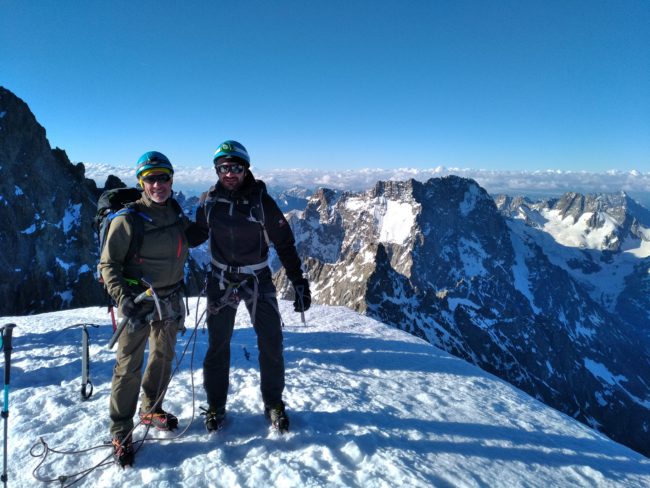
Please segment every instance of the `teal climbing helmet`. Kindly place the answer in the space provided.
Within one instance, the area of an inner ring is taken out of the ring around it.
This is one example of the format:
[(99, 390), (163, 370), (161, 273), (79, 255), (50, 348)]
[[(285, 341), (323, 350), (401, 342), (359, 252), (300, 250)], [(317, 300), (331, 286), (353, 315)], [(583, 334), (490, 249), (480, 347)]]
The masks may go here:
[(225, 158), (229, 160), (235, 159), (244, 164), (246, 168), (250, 167), (250, 158), (246, 149), (242, 144), (234, 140), (226, 140), (220, 144), (213, 157), (213, 162), (216, 166), (218, 158)]
[(139, 158), (136, 165), (136, 178), (139, 179), (142, 172), (153, 169), (168, 169), (172, 175), (174, 173), (173, 166), (167, 157), (162, 153), (155, 151), (148, 151)]

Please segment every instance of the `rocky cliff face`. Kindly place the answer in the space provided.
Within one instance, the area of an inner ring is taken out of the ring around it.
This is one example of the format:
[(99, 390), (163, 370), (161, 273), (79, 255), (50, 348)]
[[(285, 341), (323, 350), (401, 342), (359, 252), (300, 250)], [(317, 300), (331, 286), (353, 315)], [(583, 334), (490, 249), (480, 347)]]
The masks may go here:
[(95, 281), (93, 264), (98, 259), (92, 231), (80, 233), (80, 229), (91, 229), (98, 192), (94, 182), (85, 178), (83, 164), (72, 165), (63, 150), (50, 148), (44, 128), (40, 126), (26, 104), (6, 89), (0, 87), (0, 222), (0, 246), (2, 250), (0, 261), (0, 314), (9, 315), (81, 306), (101, 302), (101, 290)]
[[(118, 178), (111, 176), (107, 178), (104, 188), (98, 189), (94, 181), (86, 178), (83, 164), (72, 165), (63, 150), (50, 148), (45, 130), (36, 120), (26, 103), (4, 88), (0, 87), (0, 223), (0, 315), (18, 315), (94, 305), (108, 304), (108, 299), (96, 277), (96, 264), (98, 260), (98, 245), (93, 227), (97, 199), (104, 189), (126, 186)], [(196, 293), (202, 279), (188, 280), (189, 291)], [(195, 271), (199, 267), (191, 261), (188, 272)]]
[[(374, 189), (362, 194), (337, 194), (323, 189), (311, 198), (303, 214), (293, 213), (290, 221), (313, 283), (313, 295), (317, 302), (345, 306), (368, 313), (427, 340), (494, 373), (553, 406), (640, 451), (650, 454), (646, 441), (650, 428), (650, 389), (646, 379), (650, 376), (650, 347), (634, 328), (601, 302), (593, 299), (590, 286), (572, 276), (570, 266), (564, 267), (553, 261), (566, 248), (537, 225), (547, 217), (530, 213), (521, 218), (503, 217), (492, 198), (473, 181), (453, 176), (420, 183), (415, 181), (378, 183)], [(594, 205), (576, 195), (557, 203), (556, 211), (566, 218), (581, 220)], [(645, 232), (643, 225), (630, 220), (624, 209), (615, 217), (630, 229)], [(603, 240), (604, 250), (593, 252), (612, 253), (613, 238)], [(277, 280), (288, 297), (288, 288), (281, 275)], [(603, 219), (590, 217), (597, 226)], [(642, 260), (637, 257), (637, 265), (643, 269)]]

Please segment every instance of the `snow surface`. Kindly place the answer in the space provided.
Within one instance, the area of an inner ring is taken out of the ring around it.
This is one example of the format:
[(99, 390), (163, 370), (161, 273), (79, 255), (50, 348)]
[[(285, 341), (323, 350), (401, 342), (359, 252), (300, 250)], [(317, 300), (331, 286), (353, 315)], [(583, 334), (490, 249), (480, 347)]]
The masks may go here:
[(463, 202), (461, 202), (460, 207), (461, 214), (465, 217), (471, 213), (474, 209), (480, 196), (479, 188), (475, 185), (470, 185), (469, 190), (465, 193)]
[(514, 284), (518, 291), (524, 295), (528, 301), (534, 313), (537, 314), (541, 312), (540, 308), (536, 306), (533, 293), (530, 287), (531, 283), (529, 269), (527, 265), (527, 259), (531, 259), (531, 253), (529, 248), (523, 241), (523, 237), (514, 231), (512, 221), (508, 219), (507, 224), (511, 231), (510, 236), (515, 256), (515, 261), (511, 269), (514, 280)]
[(540, 214), (548, 220), (543, 228), (547, 232), (554, 237), (557, 242), (563, 245), (570, 247), (603, 250), (605, 248), (605, 241), (607, 237), (612, 235), (617, 227), (617, 223), (610, 216), (605, 213), (599, 214), (603, 220), (600, 227), (595, 228), (589, 227), (589, 220), (593, 217), (593, 212), (584, 212), (577, 221), (571, 216), (567, 216), (562, 218), (560, 210), (551, 210), (543, 209)]
[(385, 243), (391, 243), (404, 245), (411, 236), (413, 227), (415, 224), (415, 217), (419, 209), (419, 205), (415, 205), (410, 202), (400, 202), (393, 200), (385, 200), (385, 212), (381, 220), (379, 241)]
[(29, 227), (25, 229), (20, 231), (21, 234), (32, 234), (37, 231), (36, 224), (32, 223)]
[[(375, 226), (378, 230), (378, 242), (404, 245), (411, 236), (416, 217), (419, 211), (420, 205), (412, 202), (403, 202), (384, 198), (386, 197), (382, 196), (374, 199), (370, 210), (375, 220)], [(345, 209), (353, 213), (359, 214), (364, 211), (368, 210), (368, 205), (366, 199), (362, 197), (350, 197), (345, 202)]]
[[(284, 320), (287, 381), (285, 396), (292, 423), (291, 432), (283, 436), (269, 430), (262, 413), (255, 335), (242, 306), (239, 311), (232, 346), (231, 391), (228, 422), (221, 433), (207, 435), (198, 416), (198, 405), (205, 405), (200, 366), (208, 343), (201, 326), (194, 337), (192, 328), (178, 340), (177, 352), (180, 366), (171, 383), (164, 407), (179, 416), (181, 429), (176, 436), (151, 432), (137, 454), (135, 467), (123, 471), (111, 463), (94, 470), (74, 486), (309, 487), (395, 487), (497, 487), (501, 486), (650, 487), (650, 460), (541, 403), (495, 377), (408, 334), (341, 307), (314, 306), (307, 314), (307, 324), (303, 326), (287, 301), (280, 302)], [(52, 479), (59, 486), (58, 477), (95, 466), (110, 457), (108, 426), (108, 402), (114, 353), (105, 348), (112, 331), (105, 308), (95, 307), (31, 316), (0, 318), (0, 324), (15, 323), (9, 412), (8, 485), (14, 487), (47, 486), (34, 480), (33, 471), (42, 479)], [(91, 362), (90, 376), (95, 392), (87, 402), (80, 401), (82, 328), (66, 328), (89, 321), (102, 326), (89, 329)], [(191, 299), (188, 324), (194, 320), (197, 299)], [(91, 451), (64, 455), (59, 451), (80, 451), (99, 446)], [(141, 440), (146, 430), (139, 426), (134, 435)], [(51, 450), (43, 461), (46, 444)], [(254, 353), (248, 361), (245, 352)]]
[[(580, 282), (587, 284), (586, 288), (592, 299), (606, 307), (610, 312), (614, 311), (619, 296), (624, 290), (626, 277), (631, 274), (638, 263), (639, 257), (646, 257), (645, 252), (650, 252), (650, 246), (644, 241), (638, 240), (636, 245), (629, 245), (623, 248), (624, 252), (617, 254), (611, 265), (600, 260), (597, 263), (597, 270), (584, 271), (579, 268), (573, 268), (567, 264), (573, 261), (580, 262), (585, 259), (585, 250), (601, 240), (603, 234), (598, 231), (593, 234), (598, 237), (589, 238), (581, 219), (574, 225), (572, 216), (562, 220), (557, 220), (552, 223), (543, 226), (543, 232), (529, 226), (521, 219), (511, 220), (508, 224), (510, 230), (520, 236), (521, 241), (530, 241), (540, 246), (551, 263), (563, 269)], [(599, 245), (593, 248), (600, 252), (603, 248)], [(514, 237), (512, 245), (516, 245)], [(546, 213), (547, 218), (552, 214)]]
[(80, 228), (81, 208), (81, 204), (74, 204), (70, 203), (66, 209), (65, 213), (62, 219), (61, 223), (63, 230), (67, 235), (71, 230), (75, 231)]
[(464, 274), (469, 277), (480, 276), (485, 276), (489, 275), (488, 270), (483, 266), (484, 261), (491, 259), (489, 255), (482, 247), (480, 242), (466, 239), (464, 238), (460, 238), (458, 244), (459, 253), (463, 264)]

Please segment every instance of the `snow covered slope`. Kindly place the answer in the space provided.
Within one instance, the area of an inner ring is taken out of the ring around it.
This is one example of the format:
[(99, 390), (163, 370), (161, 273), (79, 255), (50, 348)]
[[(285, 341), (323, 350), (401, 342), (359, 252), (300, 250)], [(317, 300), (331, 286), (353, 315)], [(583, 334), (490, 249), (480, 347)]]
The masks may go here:
[[(648, 267), (650, 260), (650, 211), (639, 204), (625, 193), (621, 192), (614, 194), (599, 194), (583, 195), (575, 193), (566, 193), (561, 198), (534, 202), (522, 197), (512, 198), (501, 195), (495, 198), (498, 208), (506, 215), (512, 218), (511, 229), (525, 239), (532, 239), (538, 243), (552, 263), (562, 268), (585, 287), (593, 300), (637, 326), (643, 332), (650, 334), (645, 326), (648, 318), (647, 307)], [(634, 301), (639, 302), (635, 307)]]
[[(183, 433), (178, 438), (147, 442), (138, 450), (135, 468), (123, 472), (113, 465), (95, 470), (75, 486), (253, 486), (474, 487), (525, 486), (644, 487), (650, 485), (650, 460), (530, 397), (505, 382), (411, 335), (341, 307), (316, 306), (307, 313), (307, 325), (301, 324), (290, 303), (283, 301), (287, 378), (286, 401), (293, 421), (290, 434), (283, 436), (270, 432), (261, 412), (255, 335), (241, 306), (234, 337), (228, 424), (220, 434), (208, 436), (197, 416), (198, 405), (204, 405), (200, 364), (207, 346), (207, 334), (198, 331), (193, 355), (191, 329), (177, 344), (180, 367), (171, 384), (165, 407), (179, 416)], [(32, 316), (0, 318), (0, 324), (16, 323), (9, 413), (9, 485), (13, 487), (38, 486), (32, 472), (43, 459), (30, 456), (30, 449), (35, 443), (34, 454), (44, 453), (41, 437), (51, 449), (70, 451), (92, 448), (108, 440), (108, 399), (114, 354), (105, 348), (111, 332), (105, 308), (86, 308)], [(107, 446), (85, 453), (65, 456), (51, 451), (36, 473), (42, 479), (56, 479), (99, 464), (111, 453)], [(65, 327), (90, 322), (102, 325), (91, 329), (91, 379), (96, 387), (93, 397), (84, 403), (79, 400), (81, 329)], [(141, 439), (145, 430), (139, 427), (134, 438)], [(196, 299), (190, 301), (193, 319)]]

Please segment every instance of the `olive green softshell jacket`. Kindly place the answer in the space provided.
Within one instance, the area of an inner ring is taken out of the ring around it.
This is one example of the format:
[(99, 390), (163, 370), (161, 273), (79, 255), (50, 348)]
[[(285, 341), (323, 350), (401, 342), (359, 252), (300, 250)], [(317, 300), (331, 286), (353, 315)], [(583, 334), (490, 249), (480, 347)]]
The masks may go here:
[(100, 258), (99, 269), (109, 294), (119, 305), (124, 296), (129, 296), (140, 292), (143, 288), (134, 290), (127, 285), (125, 278), (139, 279), (145, 277), (157, 291), (178, 283), (184, 279), (184, 265), (188, 255), (188, 241), (184, 230), (191, 224), (185, 216), (181, 219), (171, 203), (171, 198), (164, 204), (156, 204), (144, 194), (136, 203), (136, 210), (145, 214), (151, 221), (144, 219), (144, 236), (140, 251), (128, 263), (124, 263), (133, 234), (133, 226), (129, 219), (142, 218), (138, 215), (124, 216), (117, 216), (111, 224), (106, 238), (106, 242)]

